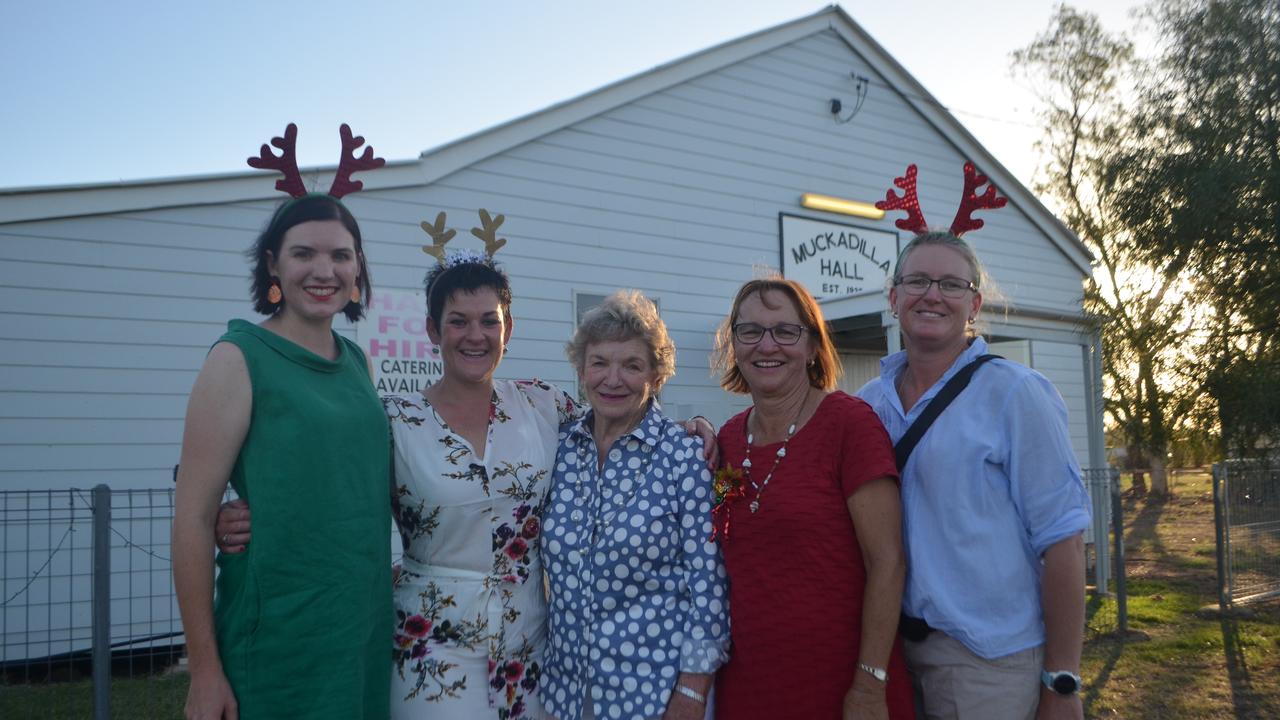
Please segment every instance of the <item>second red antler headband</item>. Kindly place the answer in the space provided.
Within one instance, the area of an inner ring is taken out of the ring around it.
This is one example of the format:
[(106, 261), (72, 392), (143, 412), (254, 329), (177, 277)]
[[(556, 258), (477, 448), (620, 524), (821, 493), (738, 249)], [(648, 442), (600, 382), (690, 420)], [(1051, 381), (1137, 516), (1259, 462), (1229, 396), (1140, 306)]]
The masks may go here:
[[(985, 221), (971, 217), (974, 210), (1002, 208), (1007, 204), (1007, 197), (997, 196), (997, 189), (986, 176), (978, 173), (972, 161), (964, 164), (965, 182), (961, 202), (950, 228), (952, 234), (959, 236), (966, 232), (983, 227)], [(919, 205), (916, 185), (918, 169), (914, 163), (907, 167), (905, 175), (894, 180), (894, 185), (904, 191), (900, 197), (891, 189), (886, 192), (886, 199), (875, 203), (876, 208), (883, 210), (904, 210), (908, 217), (894, 221), (897, 227), (920, 234), (929, 231)], [(986, 184), (986, 189), (980, 196), (976, 191)]]

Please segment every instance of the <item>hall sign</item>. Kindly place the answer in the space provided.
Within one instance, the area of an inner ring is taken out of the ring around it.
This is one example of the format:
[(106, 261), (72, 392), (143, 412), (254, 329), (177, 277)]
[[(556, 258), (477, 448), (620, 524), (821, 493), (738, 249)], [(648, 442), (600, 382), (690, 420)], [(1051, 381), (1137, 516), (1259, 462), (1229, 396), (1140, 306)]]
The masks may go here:
[(423, 390), (441, 377), (443, 370), (438, 348), (429, 340), (426, 330), (426, 310), (424, 294), (420, 291), (386, 290), (375, 290), (366, 309), (366, 316), (355, 325), (357, 342), (369, 359), (373, 367), (375, 388), (379, 395), (415, 393)]
[(783, 276), (801, 283), (818, 299), (846, 296), (883, 288), (892, 275), (899, 249), (898, 233), (780, 213), (781, 267)]

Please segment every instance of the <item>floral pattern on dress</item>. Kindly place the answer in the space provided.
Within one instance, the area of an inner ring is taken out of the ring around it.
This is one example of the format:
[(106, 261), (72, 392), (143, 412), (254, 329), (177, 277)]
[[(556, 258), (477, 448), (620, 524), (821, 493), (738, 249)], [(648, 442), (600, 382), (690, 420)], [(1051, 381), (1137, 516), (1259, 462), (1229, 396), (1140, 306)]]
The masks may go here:
[(504, 582), (522, 584), (529, 579), (532, 553), (537, 545), (541, 526), (540, 516), (534, 513), (531, 505), (523, 504), (516, 507), (512, 513), (515, 523), (504, 523), (494, 530), (492, 543), (495, 554), (495, 570), (501, 574)]
[(403, 485), (398, 485), (392, 500), (392, 509), (395, 520), (406, 540), (410, 542), (433, 532), (438, 526), (440, 513), (443, 508), (437, 507), (426, 511), (427, 504), (425, 500), (415, 503), (407, 502), (402, 499), (409, 495), (409, 489)]
[(546, 717), (537, 693), (542, 677), (546, 611), (540, 546), (545, 496), (550, 483), (559, 425), (580, 412), (565, 393), (543, 382), (495, 381), (483, 458), (452, 429), (421, 394), (385, 399), (395, 441), (394, 517), (405, 545), (404, 570), (395, 592), (397, 620), (394, 642), (393, 715), (400, 717), (492, 718), (503, 720)]
[[(425, 700), (434, 701), (446, 696), (455, 697), (466, 687), (467, 678), (447, 678), (455, 664), (432, 656), (432, 647), (448, 644), (474, 649), (485, 637), (482, 620), (455, 622), (442, 618), (445, 609), (457, 606), (453, 595), (446, 595), (433, 583), (428, 582), (426, 590), (419, 594), (422, 602), (421, 612), (411, 615), (397, 608), (393, 656), (394, 665), (401, 679), (406, 679), (406, 672), (414, 676), (414, 685), (404, 699), (414, 699), (426, 690)], [(401, 580), (415, 575), (404, 570)]]
[(541, 675), (541, 665), (533, 659), (534, 649), (527, 641), (517, 650), (507, 655), (505, 662), (498, 662), (492, 659), (489, 663), (489, 685), (505, 702), (505, 707), (498, 706), (498, 719), (503, 720), (514, 720), (525, 716), (527, 694), (536, 693)]

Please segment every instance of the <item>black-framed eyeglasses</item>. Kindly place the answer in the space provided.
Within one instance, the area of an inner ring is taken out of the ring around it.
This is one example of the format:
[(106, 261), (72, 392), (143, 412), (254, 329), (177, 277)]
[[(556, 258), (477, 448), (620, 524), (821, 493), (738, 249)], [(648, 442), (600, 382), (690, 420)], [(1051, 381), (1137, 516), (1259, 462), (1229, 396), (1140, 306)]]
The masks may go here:
[(901, 288), (910, 295), (925, 295), (933, 284), (937, 284), (942, 295), (953, 299), (963, 297), (967, 291), (977, 291), (977, 286), (971, 281), (950, 277), (935, 279), (922, 274), (913, 274), (896, 279), (894, 285)]
[(771, 327), (766, 327), (756, 323), (745, 322), (734, 325), (732, 329), (734, 339), (741, 343), (752, 345), (760, 343), (766, 333), (770, 334), (778, 345), (794, 345), (800, 340), (806, 329), (803, 325), (788, 323), (780, 323)]

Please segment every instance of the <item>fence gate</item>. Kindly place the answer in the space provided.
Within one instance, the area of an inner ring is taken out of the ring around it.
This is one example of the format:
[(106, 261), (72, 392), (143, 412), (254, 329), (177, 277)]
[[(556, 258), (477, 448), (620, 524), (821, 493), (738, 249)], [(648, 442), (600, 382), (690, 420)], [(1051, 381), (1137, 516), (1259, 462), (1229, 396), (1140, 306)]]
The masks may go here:
[(1233, 460), (1213, 465), (1214, 504), (1220, 605), (1242, 604), (1280, 596), (1280, 465), (1259, 460)]

